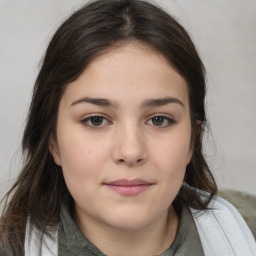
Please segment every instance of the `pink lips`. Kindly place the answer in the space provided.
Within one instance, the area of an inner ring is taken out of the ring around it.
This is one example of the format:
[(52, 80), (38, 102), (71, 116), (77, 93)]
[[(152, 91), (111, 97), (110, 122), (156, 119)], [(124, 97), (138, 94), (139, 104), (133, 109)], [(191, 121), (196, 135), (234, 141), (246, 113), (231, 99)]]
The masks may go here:
[(109, 187), (109, 188), (120, 194), (129, 196), (136, 195), (144, 191), (150, 187), (153, 184), (146, 181), (139, 179), (127, 180), (129, 179), (122, 179), (118, 180), (112, 181), (103, 184)]

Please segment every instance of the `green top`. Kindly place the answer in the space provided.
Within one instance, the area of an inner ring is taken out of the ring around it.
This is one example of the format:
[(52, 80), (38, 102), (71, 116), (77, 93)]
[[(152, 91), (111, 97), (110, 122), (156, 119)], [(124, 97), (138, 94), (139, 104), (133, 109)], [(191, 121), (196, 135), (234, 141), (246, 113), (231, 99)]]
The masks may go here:
[[(106, 255), (102, 252), (84, 236), (73, 220), (67, 208), (63, 206), (61, 210), (61, 219), (59, 227), (58, 255), (63, 256), (104, 256)], [(175, 240), (170, 247), (170, 248), (158, 256), (203, 256), (204, 254), (198, 233), (191, 213), (188, 207), (184, 207), (182, 212), (179, 230), (177, 236)]]
[[(69, 212), (65, 206), (62, 206), (61, 213), (61, 219), (59, 224), (58, 237), (58, 255), (63, 256), (106, 256), (101, 251), (84, 236), (73, 220)], [(182, 211), (180, 225), (178, 233), (176, 238), (172, 245), (164, 252), (160, 256), (204, 256), (204, 254), (198, 233), (191, 213), (188, 207), (184, 207)], [(12, 255), (6, 247), (5, 249), (3, 245), (0, 241), (0, 255), (6, 255), (11, 256)]]

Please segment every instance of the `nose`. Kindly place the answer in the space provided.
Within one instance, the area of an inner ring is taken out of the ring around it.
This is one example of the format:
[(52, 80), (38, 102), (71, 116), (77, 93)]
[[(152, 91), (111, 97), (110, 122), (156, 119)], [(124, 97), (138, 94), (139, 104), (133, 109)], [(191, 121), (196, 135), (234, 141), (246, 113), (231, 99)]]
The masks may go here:
[(143, 133), (144, 132), (140, 130), (140, 128), (135, 125), (127, 125), (127, 126), (119, 129), (115, 135), (115, 147), (113, 151), (113, 160), (117, 163), (126, 165), (130, 167), (135, 166), (139, 166), (145, 163), (147, 156), (146, 142)]

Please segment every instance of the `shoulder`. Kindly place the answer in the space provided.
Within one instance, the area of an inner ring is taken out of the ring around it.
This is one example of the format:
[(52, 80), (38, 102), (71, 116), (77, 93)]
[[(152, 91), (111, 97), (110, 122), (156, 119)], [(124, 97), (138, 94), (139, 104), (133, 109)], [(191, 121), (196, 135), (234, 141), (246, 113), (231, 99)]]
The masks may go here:
[(7, 232), (6, 232), (2, 229), (1, 228), (3, 225), (2, 220), (1, 222), (1, 218), (0, 221), (0, 256), (7, 256), (11, 255), (10, 256), (14, 255), (13, 251), (11, 249), (10, 241), (9, 241), (7, 236)]
[[(222, 198), (215, 196), (212, 200), (209, 205), (209, 209), (204, 211), (198, 211), (191, 209), (192, 214), (194, 218), (198, 231), (202, 244), (205, 250), (206, 255), (217, 255), (221, 252), (221, 255), (256, 255), (256, 244), (252, 234), (244, 220), (240, 214), (232, 204)], [(216, 253), (218, 254), (214, 254), (213, 251)]]
[(49, 256), (53, 256), (58, 255), (58, 228), (56, 225), (55, 229), (51, 229), (45, 228), (47, 229), (43, 231), (38, 229), (30, 222), (30, 218), (28, 218), (27, 225), (26, 224), (25, 245), (25, 255), (28, 256), (40, 255)]
[(6, 244), (8, 243), (4, 242), (2, 238), (0, 236), (0, 256), (13, 256), (15, 255), (13, 251), (12, 251), (10, 246)]
[(6, 255), (6, 253), (4, 249), (3, 243), (0, 238), (0, 255), (4, 255), (2, 256)]

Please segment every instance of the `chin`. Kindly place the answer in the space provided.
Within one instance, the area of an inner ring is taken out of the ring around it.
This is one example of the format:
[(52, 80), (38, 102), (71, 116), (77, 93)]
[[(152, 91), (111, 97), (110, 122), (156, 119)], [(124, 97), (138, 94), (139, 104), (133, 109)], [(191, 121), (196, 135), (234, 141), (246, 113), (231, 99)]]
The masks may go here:
[(126, 213), (118, 214), (111, 214), (108, 219), (107, 217), (105, 214), (105, 222), (106, 222), (111, 226), (118, 229), (133, 231), (141, 229), (149, 225), (153, 222), (154, 218), (147, 213), (145, 214), (134, 211), (133, 212), (129, 211), (124, 212)]
[(144, 221), (140, 221), (140, 222), (132, 220), (128, 220), (130, 221), (122, 222), (123, 223), (118, 222), (110, 223), (112, 224), (111, 226), (117, 229), (129, 231), (134, 231), (142, 229), (147, 226), (148, 223)]

